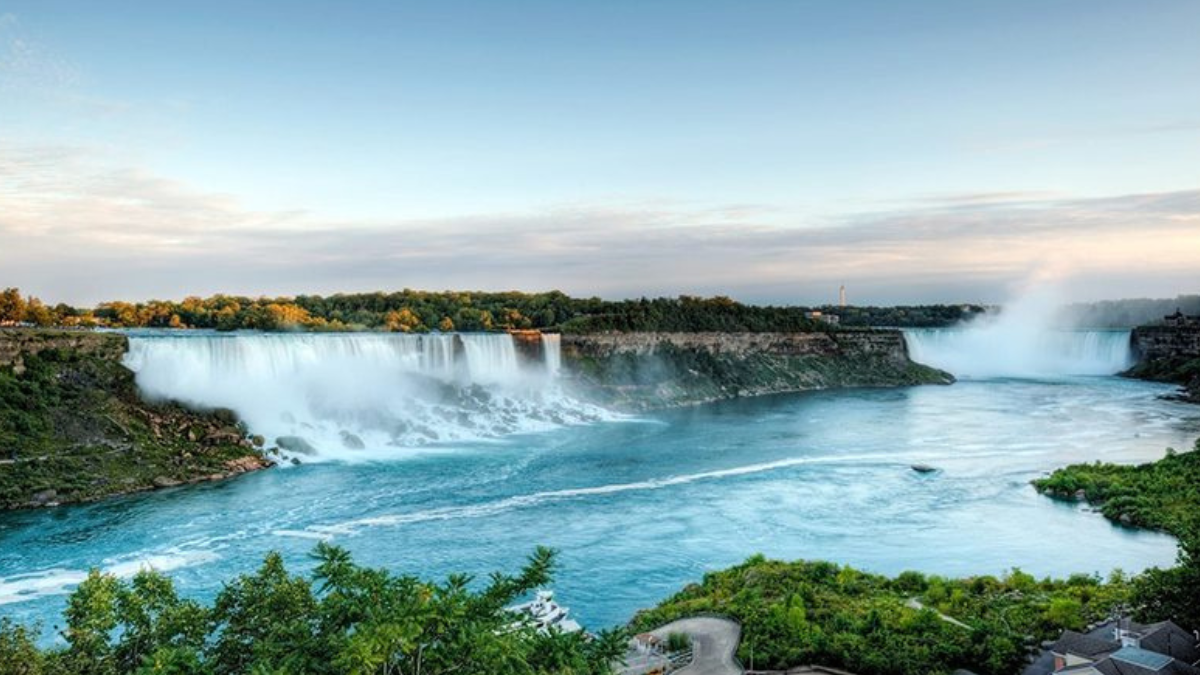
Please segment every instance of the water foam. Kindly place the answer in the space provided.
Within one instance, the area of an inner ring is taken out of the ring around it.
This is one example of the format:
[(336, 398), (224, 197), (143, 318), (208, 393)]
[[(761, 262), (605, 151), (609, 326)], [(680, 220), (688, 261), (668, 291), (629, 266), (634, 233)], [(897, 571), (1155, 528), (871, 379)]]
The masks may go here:
[(235, 410), (253, 431), (271, 440), (288, 436), (300, 437), (318, 451), (315, 459), (374, 459), (441, 442), (474, 441), (611, 418), (608, 412), (567, 395), (557, 378), (561, 363), (558, 336), (543, 335), (540, 358), (522, 358), (509, 334), (231, 334), (168, 334), (132, 336), (125, 364), (136, 373), (137, 383), (145, 395), (210, 408), (223, 407)]
[[(0, 578), (0, 605), (22, 602), (45, 596), (66, 594), (87, 578), (89, 572), (63, 568), (53, 568)], [(185, 550), (174, 548), (165, 551), (127, 556), (106, 561), (100, 570), (121, 578), (130, 578), (143, 569), (166, 572), (219, 560), (217, 553), (203, 550)]]
[(536, 492), (478, 504), (443, 507), (412, 512), (355, 519), (343, 523), (311, 525), (301, 530), (283, 529), (272, 531), (279, 536), (325, 540), (344, 535), (356, 535), (363, 529), (374, 527), (391, 527), (433, 521), (482, 518), (518, 509), (529, 508), (552, 502), (633, 492), (657, 490), (704, 481), (746, 476), (770, 472), (803, 465), (885, 461), (890, 464), (904, 465), (905, 459), (893, 455), (865, 454), (791, 458), (724, 469), (623, 483)]

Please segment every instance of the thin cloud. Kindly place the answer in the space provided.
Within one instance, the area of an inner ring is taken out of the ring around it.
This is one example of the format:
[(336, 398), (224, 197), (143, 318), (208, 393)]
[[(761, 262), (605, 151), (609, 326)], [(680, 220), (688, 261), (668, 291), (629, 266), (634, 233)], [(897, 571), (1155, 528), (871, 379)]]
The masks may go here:
[[(804, 302), (822, 300), (840, 282), (898, 300), (927, 301), (1003, 298), (1005, 288), (1038, 272), (1062, 278), (1085, 277), (1195, 279), (1200, 265), (1200, 190), (1083, 200), (1022, 198), (1009, 202), (986, 198), (943, 199), (936, 205), (781, 226), (786, 214), (770, 206), (740, 204), (701, 208), (666, 201), (625, 206), (574, 205), (535, 212), (415, 221), (357, 223), (329, 221), (301, 211), (273, 212), (248, 210), (230, 195), (212, 194), (134, 168), (113, 166), (107, 159), (79, 149), (34, 147), (0, 143), (0, 267), (6, 271), (1, 283), (19, 285), (55, 301), (90, 302), (114, 298), (179, 297), (185, 294), (219, 292), (283, 294), (400, 288), (560, 289), (583, 295), (631, 296), (665, 293), (725, 293), (751, 300)], [(962, 289), (991, 296), (961, 298)]]

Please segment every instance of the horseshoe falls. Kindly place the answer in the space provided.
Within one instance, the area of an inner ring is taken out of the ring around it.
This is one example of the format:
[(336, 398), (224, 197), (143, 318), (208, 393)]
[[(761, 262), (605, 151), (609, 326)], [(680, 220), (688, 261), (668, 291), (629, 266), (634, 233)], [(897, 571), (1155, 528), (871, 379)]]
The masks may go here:
[(1007, 330), (987, 326), (978, 327), (905, 330), (905, 337), (911, 357), (918, 362), (945, 370), (959, 377), (1044, 377), (1085, 375), (1104, 376), (1118, 374), (1134, 365), (1129, 330)]

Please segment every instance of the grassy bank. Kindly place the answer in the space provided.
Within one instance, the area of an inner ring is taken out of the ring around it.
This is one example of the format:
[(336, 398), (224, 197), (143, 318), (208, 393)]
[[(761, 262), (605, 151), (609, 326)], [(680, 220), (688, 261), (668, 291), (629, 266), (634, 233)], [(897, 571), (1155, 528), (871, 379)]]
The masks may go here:
[(225, 477), (268, 465), (229, 413), (198, 413), (170, 404), (154, 405), (139, 399), (131, 372), (118, 362), (126, 344), (122, 336), (82, 333), (0, 331), (0, 341), (9, 346), (7, 362), (0, 366), (0, 508), (16, 508), (93, 500), (105, 496)]

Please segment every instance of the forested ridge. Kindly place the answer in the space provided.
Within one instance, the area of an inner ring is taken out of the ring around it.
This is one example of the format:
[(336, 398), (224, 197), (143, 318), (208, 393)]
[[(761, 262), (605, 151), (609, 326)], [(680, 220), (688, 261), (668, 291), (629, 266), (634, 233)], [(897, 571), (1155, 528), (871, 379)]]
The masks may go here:
[[(261, 298), (222, 295), (141, 302), (111, 301), (89, 309), (60, 304), (51, 306), (34, 297), (23, 297), (18, 289), (10, 288), (0, 293), (0, 324), (20, 322), (43, 326), (132, 328), (193, 328), (223, 330), (382, 331), (407, 332), (536, 329), (570, 332), (629, 331), (696, 332), (774, 332), (835, 330), (829, 323), (805, 316), (814, 309), (801, 306), (747, 305), (724, 296), (709, 297), (645, 298), (613, 301), (596, 298), (573, 298), (557, 291), (538, 293), (506, 292), (409, 291)], [(983, 307), (971, 305), (932, 305), (904, 307), (824, 307), (817, 310), (841, 317), (843, 326), (946, 326), (982, 313)]]

